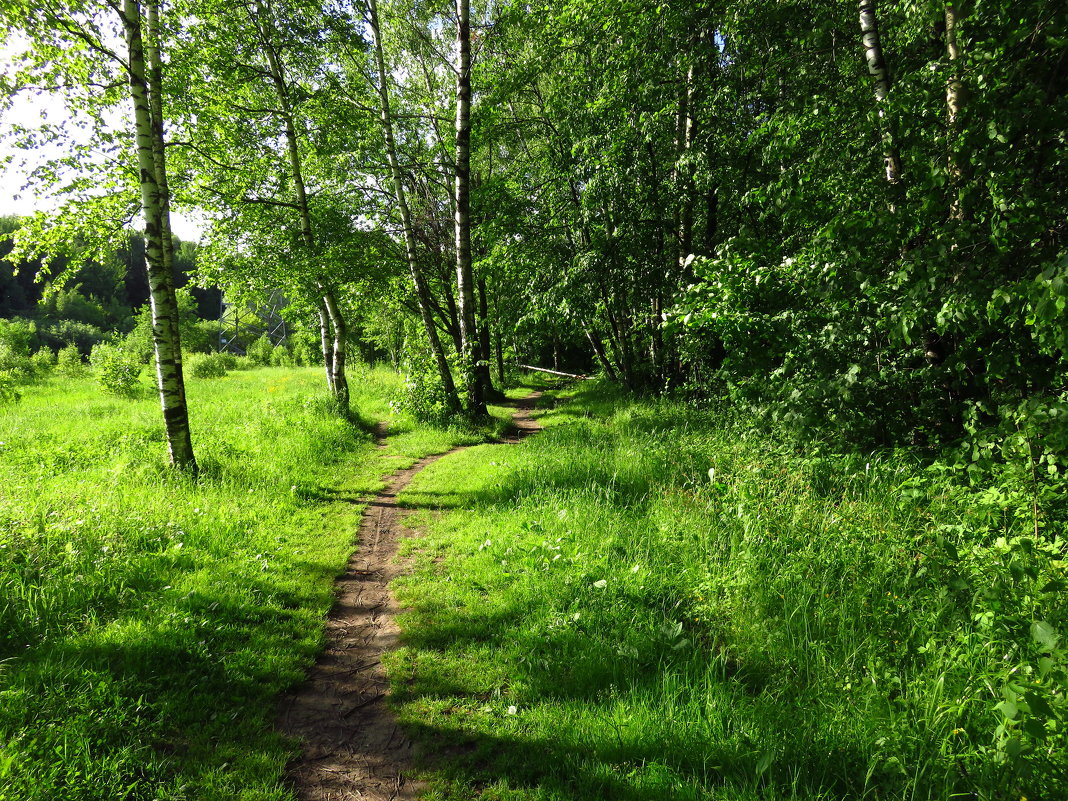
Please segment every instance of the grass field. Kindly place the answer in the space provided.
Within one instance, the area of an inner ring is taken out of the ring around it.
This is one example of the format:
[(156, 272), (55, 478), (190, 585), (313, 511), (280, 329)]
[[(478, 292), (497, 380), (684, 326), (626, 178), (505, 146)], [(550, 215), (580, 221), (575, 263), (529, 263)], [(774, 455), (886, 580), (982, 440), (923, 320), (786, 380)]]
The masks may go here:
[[(354, 420), (332, 414), (319, 371), (266, 368), (189, 384), (194, 440), (203, 473), (197, 483), (167, 468), (159, 409), (149, 390), (136, 400), (109, 399), (88, 379), (49, 379), (26, 388), (21, 403), (0, 409), (0, 800), (7, 801), (291, 799), (280, 775), (294, 748), (272, 731), (275, 703), (318, 653), (332, 583), (352, 549), (362, 499), (379, 488), (385, 474), (458, 444), (475, 445), (431, 465), (401, 495), (425, 534), (406, 545), (413, 573), (401, 582), (406, 645), (388, 659), (396, 711), (421, 745), (432, 800), (688, 799), (1062, 799), (1068, 786), (1068, 662), (1062, 633), (1068, 630), (1064, 517), (1033, 506), (1027, 496), (966, 487), (899, 457), (806, 455), (713, 412), (670, 401), (635, 401), (588, 383), (542, 399), (543, 432), (516, 445), (481, 444), (480, 432), (419, 426), (389, 411), (401, 379), (387, 370), (355, 368)], [(390, 420), (387, 448), (375, 449), (368, 429), (377, 420)]]
[(1034, 522), (994, 492), (978, 495), (900, 458), (812, 457), (684, 403), (630, 401), (588, 384), (542, 418), (548, 429), (518, 446), (481, 445), (439, 461), (419, 475), (399, 499), (414, 508), (425, 534), (407, 545), (414, 571), (400, 587), (406, 646), (389, 660), (398, 712), (419, 739), (435, 801), (607, 799), (1054, 799), (1068, 797), (1068, 753), (1065, 652), (1058, 634), (1068, 629), (1063, 538), (1054, 520), (1045, 520), (1043, 539), (1032, 537)]
[[(332, 582), (351, 552), (361, 506), (353, 502), (383, 486), (380, 477), (423, 456), (480, 439), (473, 433), (416, 426), (406, 419), (391, 419), (388, 448), (377, 451), (364, 427), (330, 412), (320, 371), (265, 368), (188, 383), (194, 443), (202, 470), (198, 483), (171, 472), (166, 465), (160, 407), (147, 385), (139, 400), (114, 399), (101, 394), (91, 378), (54, 378), (26, 388), (21, 403), (0, 409), (0, 797), (3, 801), (116, 799), (283, 799), (290, 793), (278, 780), (293, 749), (271, 732), (277, 693), (299, 679), (318, 650)], [(389, 371), (356, 367), (351, 378), (354, 406), (363, 422), (393, 418), (388, 405), (401, 379)]]

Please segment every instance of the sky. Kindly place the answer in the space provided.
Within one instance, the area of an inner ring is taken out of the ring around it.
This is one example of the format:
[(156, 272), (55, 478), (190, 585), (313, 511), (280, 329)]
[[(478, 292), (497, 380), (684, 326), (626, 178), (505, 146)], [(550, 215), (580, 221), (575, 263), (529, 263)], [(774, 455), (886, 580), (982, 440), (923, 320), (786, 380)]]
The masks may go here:
[[(0, 191), (0, 216), (16, 215), (26, 216), (38, 211), (51, 211), (57, 207), (57, 200), (48, 198), (44, 192), (35, 192), (33, 188), (21, 189), (27, 182), (28, 169), (22, 168), (21, 164), (26, 154), (11, 144), (8, 139), (14, 125), (36, 127), (46, 120), (55, 123), (67, 116), (63, 103), (44, 94), (34, 95), (22, 93), (15, 98), (10, 108), (0, 111)], [(194, 215), (172, 213), (172, 229), (179, 238), (188, 241), (199, 241), (203, 227)], [(58, 145), (47, 145), (32, 154), (34, 159), (42, 161), (63, 155)], [(5, 57), (0, 51), (0, 60)], [(6, 164), (8, 157), (14, 157)]]

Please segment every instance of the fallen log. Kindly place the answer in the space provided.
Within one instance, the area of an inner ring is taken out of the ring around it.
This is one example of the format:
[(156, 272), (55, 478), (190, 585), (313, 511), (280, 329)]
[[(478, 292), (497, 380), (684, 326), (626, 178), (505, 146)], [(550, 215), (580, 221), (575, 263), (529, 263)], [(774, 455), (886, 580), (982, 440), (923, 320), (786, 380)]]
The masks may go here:
[(547, 373), (560, 376), (576, 379), (585, 379), (588, 377), (583, 374), (574, 374), (556, 370), (545, 368), (521, 364), (519, 364), (518, 367), (529, 370)]

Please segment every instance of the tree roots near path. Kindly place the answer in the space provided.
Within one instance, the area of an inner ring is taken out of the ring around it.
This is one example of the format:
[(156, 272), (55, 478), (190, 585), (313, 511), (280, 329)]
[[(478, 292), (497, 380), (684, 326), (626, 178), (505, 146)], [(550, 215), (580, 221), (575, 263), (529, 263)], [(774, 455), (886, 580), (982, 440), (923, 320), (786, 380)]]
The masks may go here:
[[(303, 742), (303, 754), (289, 766), (289, 774), (300, 801), (337, 801), (354, 797), (376, 801), (417, 798), (421, 788), (410, 780), (412, 745), (386, 704), (388, 680), (381, 662), (382, 654), (396, 647), (400, 631), (394, 619), (399, 607), (388, 586), (403, 569), (394, 559), (400, 539), (411, 534), (403, 522), (408, 513), (396, 505), (397, 496), (420, 470), (457, 449), (426, 458), (390, 477), (387, 487), (368, 504), (359, 525), (358, 548), (337, 584), (337, 597), (326, 626), (327, 645), (303, 684), (280, 699), (278, 722), (280, 731)], [(515, 434), (503, 441), (516, 442), (541, 427), (529, 416), (540, 391), (513, 403)]]

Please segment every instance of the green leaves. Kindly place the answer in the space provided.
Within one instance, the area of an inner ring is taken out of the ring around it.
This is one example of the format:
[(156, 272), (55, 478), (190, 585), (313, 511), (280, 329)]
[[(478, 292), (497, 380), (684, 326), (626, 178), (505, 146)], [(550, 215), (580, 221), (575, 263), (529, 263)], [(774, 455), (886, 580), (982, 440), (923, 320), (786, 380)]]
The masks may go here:
[[(1030, 635), (1033, 642), (1043, 651), (1048, 653), (1054, 651), (1060, 640), (1060, 636), (1050, 624), (1044, 621), (1037, 621), (1031, 624), (1030, 631)], [(1044, 588), (1043, 591), (1049, 591)]]

